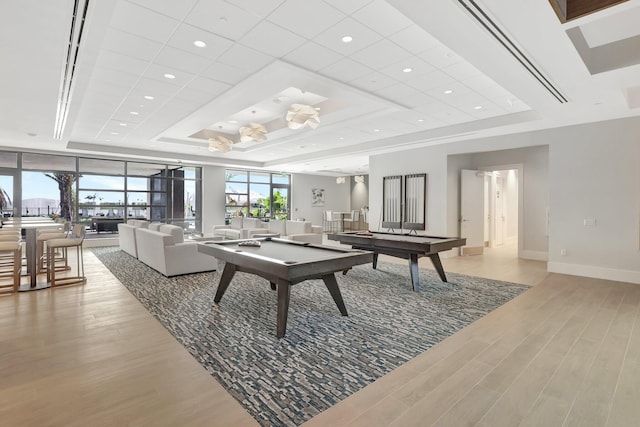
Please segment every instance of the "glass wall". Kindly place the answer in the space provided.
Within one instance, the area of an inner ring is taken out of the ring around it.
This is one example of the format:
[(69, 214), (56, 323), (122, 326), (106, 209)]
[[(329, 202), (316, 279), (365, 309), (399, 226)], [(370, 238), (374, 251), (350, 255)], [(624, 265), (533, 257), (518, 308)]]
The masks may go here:
[[(186, 231), (201, 232), (201, 210), (199, 204), (201, 197), (201, 168), (176, 165), (41, 154), (0, 152), (0, 204), (4, 215), (64, 217), (76, 222), (85, 223), (92, 229), (96, 218), (108, 218), (116, 222), (134, 218), (173, 223), (182, 226)], [(21, 200), (13, 200), (13, 193)]]
[(235, 216), (247, 216), (260, 218), (264, 220), (273, 219), (290, 219), (290, 201), (288, 196), (290, 191), (290, 175), (287, 174), (227, 169), (225, 173), (226, 183), (226, 221)]

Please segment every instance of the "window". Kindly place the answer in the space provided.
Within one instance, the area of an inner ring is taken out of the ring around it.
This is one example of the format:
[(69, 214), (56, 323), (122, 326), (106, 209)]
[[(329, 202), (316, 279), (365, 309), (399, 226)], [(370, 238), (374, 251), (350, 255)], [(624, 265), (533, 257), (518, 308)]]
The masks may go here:
[[(101, 216), (125, 219), (136, 218), (169, 222), (183, 226), (185, 231), (201, 232), (201, 226), (201, 168), (162, 164), (29, 153), (0, 152), (0, 167), (15, 167), (13, 174), (18, 184), (17, 191), (19, 200), (7, 205), (8, 209), (4, 214), (15, 214), (23, 216), (63, 216), (88, 225), (92, 223), (92, 217)], [(1, 185), (10, 186), (11, 182), (7, 180)], [(12, 192), (6, 191), (10, 198)]]
[(227, 170), (225, 174), (226, 180), (226, 190), (225, 215), (227, 220), (235, 216), (249, 216), (264, 219), (288, 219), (290, 215), (290, 201), (288, 196), (290, 191), (290, 175), (286, 174), (237, 170)]

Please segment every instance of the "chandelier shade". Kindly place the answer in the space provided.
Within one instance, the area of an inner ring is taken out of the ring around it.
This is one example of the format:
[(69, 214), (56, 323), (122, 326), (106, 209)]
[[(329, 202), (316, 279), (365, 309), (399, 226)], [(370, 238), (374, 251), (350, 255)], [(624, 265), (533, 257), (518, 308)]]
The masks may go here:
[(214, 151), (219, 151), (224, 153), (229, 152), (232, 148), (233, 142), (225, 137), (219, 135), (208, 139), (209, 145), (208, 150), (213, 152)]
[(316, 129), (320, 123), (318, 110), (310, 105), (298, 104), (292, 104), (286, 114), (286, 119), (288, 128), (293, 129), (302, 129), (308, 126), (312, 129)]
[(264, 125), (255, 123), (251, 123), (248, 125), (239, 128), (240, 140), (242, 142), (252, 142), (250, 141), (261, 142), (266, 140), (267, 129)]

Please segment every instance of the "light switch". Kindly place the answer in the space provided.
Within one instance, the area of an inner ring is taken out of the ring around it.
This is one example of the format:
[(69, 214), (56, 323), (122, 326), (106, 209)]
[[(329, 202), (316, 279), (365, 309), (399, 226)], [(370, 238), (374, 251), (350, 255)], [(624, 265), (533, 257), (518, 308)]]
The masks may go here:
[(596, 225), (596, 219), (590, 218), (586, 219), (584, 219), (584, 223), (583, 221), (585, 227), (595, 227)]

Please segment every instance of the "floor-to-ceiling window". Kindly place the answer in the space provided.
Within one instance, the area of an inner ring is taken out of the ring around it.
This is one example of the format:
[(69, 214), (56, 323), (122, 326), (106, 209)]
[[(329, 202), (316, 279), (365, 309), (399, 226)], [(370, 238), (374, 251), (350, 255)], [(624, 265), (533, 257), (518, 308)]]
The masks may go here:
[(229, 169), (225, 171), (226, 183), (226, 216), (227, 220), (235, 216), (249, 216), (264, 219), (288, 219), (290, 215), (290, 175), (287, 174)]
[(174, 223), (184, 227), (185, 231), (201, 232), (201, 168), (180, 165), (162, 164), (32, 153), (0, 152), (0, 207), (5, 216), (65, 216), (75, 222), (84, 223), (90, 228), (94, 226), (95, 218), (111, 219), (124, 221), (133, 218)]

